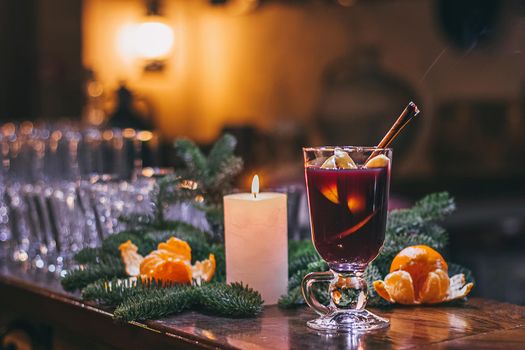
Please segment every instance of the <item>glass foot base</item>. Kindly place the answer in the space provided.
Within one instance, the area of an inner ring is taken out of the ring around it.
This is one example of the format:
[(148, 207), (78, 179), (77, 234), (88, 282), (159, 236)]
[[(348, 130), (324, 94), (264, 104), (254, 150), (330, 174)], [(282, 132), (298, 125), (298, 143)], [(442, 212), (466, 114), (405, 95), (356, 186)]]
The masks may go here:
[(366, 310), (362, 310), (360, 311), (342, 311), (331, 313), (316, 319), (307, 322), (307, 326), (312, 329), (327, 332), (343, 332), (341, 333), (365, 332), (383, 329), (389, 327), (390, 323), (388, 320), (378, 316)]

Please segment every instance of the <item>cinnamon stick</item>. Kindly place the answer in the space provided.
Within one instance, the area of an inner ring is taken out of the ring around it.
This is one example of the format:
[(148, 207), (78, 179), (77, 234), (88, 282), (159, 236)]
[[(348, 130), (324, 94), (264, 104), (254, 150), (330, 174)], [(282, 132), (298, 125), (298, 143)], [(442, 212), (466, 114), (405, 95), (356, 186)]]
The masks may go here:
[[(414, 102), (410, 102), (399, 116), (395, 122), (377, 146), (377, 148), (384, 148), (388, 147), (401, 131), (414, 117), (418, 115), (420, 111)], [(380, 153), (380, 151), (376, 150), (368, 157), (367, 161), (371, 159)]]

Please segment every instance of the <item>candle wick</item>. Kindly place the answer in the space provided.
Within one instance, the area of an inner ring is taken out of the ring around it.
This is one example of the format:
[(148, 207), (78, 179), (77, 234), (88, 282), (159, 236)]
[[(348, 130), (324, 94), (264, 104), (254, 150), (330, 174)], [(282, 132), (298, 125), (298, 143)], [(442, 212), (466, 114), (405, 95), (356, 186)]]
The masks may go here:
[(257, 199), (257, 193), (255, 192), (253, 194), (255, 199), (256, 197)]

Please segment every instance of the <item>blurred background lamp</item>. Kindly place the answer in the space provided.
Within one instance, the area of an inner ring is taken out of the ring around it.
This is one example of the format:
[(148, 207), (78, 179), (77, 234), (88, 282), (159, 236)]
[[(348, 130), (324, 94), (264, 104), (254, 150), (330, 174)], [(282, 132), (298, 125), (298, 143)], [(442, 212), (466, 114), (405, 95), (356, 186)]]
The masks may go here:
[(163, 69), (165, 61), (171, 52), (174, 41), (174, 34), (172, 29), (166, 22), (165, 18), (160, 15), (159, 8), (159, 1), (156, 0), (152, 1), (147, 1), (147, 15), (142, 23), (138, 24), (136, 28), (134, 37), (135, 47), (135, 51), (138, 57), (142, 59), (146, 62), (145, 71), (158, 71)]

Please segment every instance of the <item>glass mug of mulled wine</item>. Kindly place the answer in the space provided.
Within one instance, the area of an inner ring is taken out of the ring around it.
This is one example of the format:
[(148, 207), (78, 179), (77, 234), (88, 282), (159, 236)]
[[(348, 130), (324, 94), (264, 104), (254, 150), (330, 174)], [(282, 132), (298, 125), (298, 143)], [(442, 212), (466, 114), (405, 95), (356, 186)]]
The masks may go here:
[[(389, 327), (389, 321), (365, 310), (367, 299), (367, 284), (363, 277), (363, 273), (368, 265), (378, 254), (384, 242), (388, 206), (392, 150), (388, 148), (343, 146), (339, 147), (326, 146), (322, 147), (303, 148), (309, 210), (313, 243), (318, 253), (329, 266), (330, 271), (311, 273), (305, 276), (302, 285), (303, 296), (307, 304), (322, 317), (307, 322), (308, 327), (316, 330), (332, 332), (363, 332)], [(314, 283), (329, 283), (329, 304), (325, 306), (315, 298)]]

